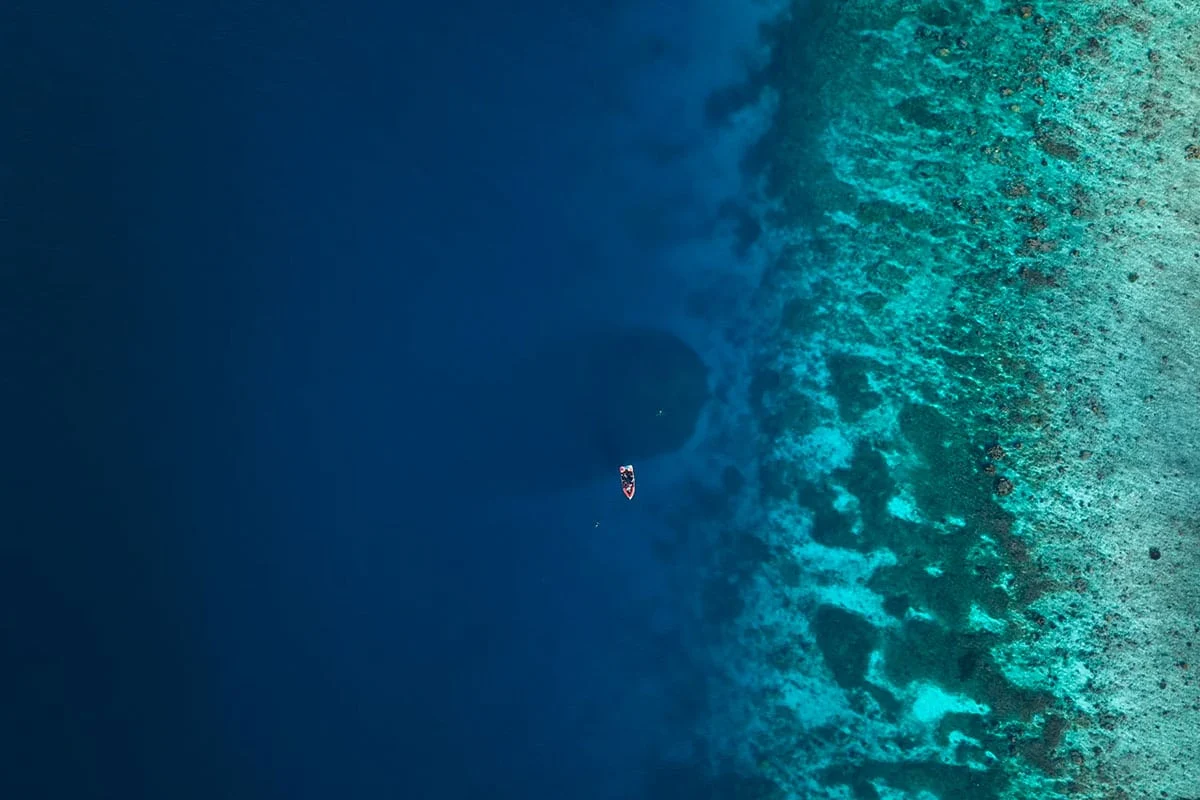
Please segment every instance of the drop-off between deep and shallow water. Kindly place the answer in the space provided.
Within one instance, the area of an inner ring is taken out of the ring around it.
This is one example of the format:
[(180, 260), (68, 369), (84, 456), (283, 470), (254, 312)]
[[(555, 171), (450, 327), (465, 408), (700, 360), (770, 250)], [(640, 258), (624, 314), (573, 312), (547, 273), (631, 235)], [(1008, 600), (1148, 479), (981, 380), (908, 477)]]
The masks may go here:
[(1200, 221), (1200, 5), (1165, 2), (846, 2), (798, 6), (772, 31), (774, 59), (743, 96), (774, 93), (775, 124), (754, 155), (770, 188), (761, 241), (778, 252), (754, 302), (760, 347), (749, 390), (761, 441), (756, 482), (766, 517), (739, 523), (760, 546), (720, 555), (726, 574), (704, 596), (710, 620), (732, 631), (723, 704), (732, 716), (713, 730), (750, 732), (714, 746), (738, 752), (762, 798), (1187, 798), (1200, 796), (1200, 496), (1197, 492)]

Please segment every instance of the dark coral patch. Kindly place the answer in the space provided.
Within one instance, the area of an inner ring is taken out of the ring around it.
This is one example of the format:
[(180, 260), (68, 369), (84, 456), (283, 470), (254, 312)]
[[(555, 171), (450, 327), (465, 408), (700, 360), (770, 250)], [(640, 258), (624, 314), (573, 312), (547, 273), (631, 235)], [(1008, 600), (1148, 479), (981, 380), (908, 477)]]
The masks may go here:
[(851, 518), (837, 510), (834, 506), (835, 494), (828, 486), (805, 481), (797, 487), (797, 499), (800, 505), (810, 511), (813, 516), (811, 534), (812, 539), (820, 544), (831, 547), (856, 548), (860, 541), (853, 531)]
[(863, 415), (878, 405), (883, 398), (871, 388), (868, 376), (871, 371), (879, 367), (878, 363), (866, 358), (844, 354), (833, 354), (826, 359), (832, 382), (832, 391), (837, 401), (840, 415), (846, 422), (855, 422), (861, 419)]
[(994, 638), (987, 635), (955, 633), (936, 623), (925, 619), (915, 618), (905, 622), (900, 632), (890, 634), (884, 650), (886, 671), (890, 681), (898, 685), (906, 685), (912, 682), (932, 680), (950, 691), (961, 691), (966, 688), (978, 670), (980, 664), (990, 659), (988, 647), (994, 643)]
[(951, 128), (949, 121), (942, 115), (934, 111), (928, 98), (922, 97), (911, 97), (903, 100), (896, 105), (895, 109), (900, 116), (910, 122), (923, 128), (936, 131), (945, 131)]
[(818, 608), (812, 624), (813, 632), (826, 663), (838, 684), (845, 689), (863, 686), (871, 652), (877, 645), (879, 636), (876, 628), (859, 615), (834, 606), (823, 605)]
[(910, 606), (908, 595), (900, 595), (891, 595), (885, 598), (883, 605), (884, 610), (892, 616), (899, 618), (903, 618)]
[(865, 548), (869, 549), (877, 544), (886, 542), (888, 530), (896, 520), (888, 510), (888, 503), (897, 490), (886, 461), (881, 453), (865, 441), (860, 440), (855, 446), (849, 468), (835, 471), (833, 476), (858, 500), (866, 537)]

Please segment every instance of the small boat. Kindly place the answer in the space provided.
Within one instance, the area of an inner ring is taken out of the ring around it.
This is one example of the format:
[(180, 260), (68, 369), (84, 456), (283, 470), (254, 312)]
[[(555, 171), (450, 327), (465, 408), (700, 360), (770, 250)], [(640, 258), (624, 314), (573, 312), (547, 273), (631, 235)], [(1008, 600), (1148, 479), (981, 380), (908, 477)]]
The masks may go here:
[(625, 465), (619, 467), (622, 489), (623, 492), (628, 499), (632, 500), (636, 490), (635, 475), (633, 465)]

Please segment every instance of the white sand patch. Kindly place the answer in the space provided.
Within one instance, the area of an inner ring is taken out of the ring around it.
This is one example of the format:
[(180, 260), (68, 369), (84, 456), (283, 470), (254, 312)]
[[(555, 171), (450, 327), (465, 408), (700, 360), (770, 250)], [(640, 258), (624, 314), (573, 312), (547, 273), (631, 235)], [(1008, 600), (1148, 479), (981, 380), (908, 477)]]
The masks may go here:
[(816, 593), (821, 603), (837, 606), (860, 615), (877, 627), (884, 628), (897, 625), (896, 620), (886, 613), (882, 606), (883, 598), (865, 587), (849, 585), (834, 585), (820, 588)]
[(968, 629), (974, 631), (981, 631), (1001, 635), (1005, 633), (1009, 624), (1004, 620), (997, 619), (989, 615), (985, 612), (976, 604), (972, 604), (969, 614), (968, 621)]
[(914, 696), (910, 710), (914, 719), (928, 726), (936, 725), (947, 713), (987, 714), (989, 710), (987, 706), (978, 703), (966, 696), (948, 693), (937, 685), (927, 683), (908, 688)]
[(888, 502), (887, 507), (890, 514), (896, 518), (915, 523), (922, 523), (924, 519), (911, 495), (905, 493), (901, 493), (891, 498)]

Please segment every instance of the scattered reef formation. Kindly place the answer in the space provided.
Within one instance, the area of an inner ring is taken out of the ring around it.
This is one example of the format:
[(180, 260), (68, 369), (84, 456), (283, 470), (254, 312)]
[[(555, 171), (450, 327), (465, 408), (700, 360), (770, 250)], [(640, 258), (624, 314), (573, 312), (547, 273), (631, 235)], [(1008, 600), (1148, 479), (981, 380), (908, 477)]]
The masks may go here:
[(1200, 493), (1195, 490), (1200, 439), (1195, 390), (1200, 378), (1200, 164), (1200, 5), (1169, 2), (816, 0), (800, 4), (771, 31), (774, 58), (747, 88), (721, 94), (720, 108), (766, 91), (775, 93), (776, 123), (748, 159), (773, 198), (759, 235), (779, 252), (758, 293), (758, 355), (747, 394), (758, 424), (758, 465), (744, 492), (757, 492), (756, 546), (736, 573), (722, 571), (704, 599), (712, 624), (727, 630), (728, 719), (713, 725), (714, 750), (735, 755), (754, 778), (755, 798), (1058, 798), (1183, 800), (1200, 796)]

